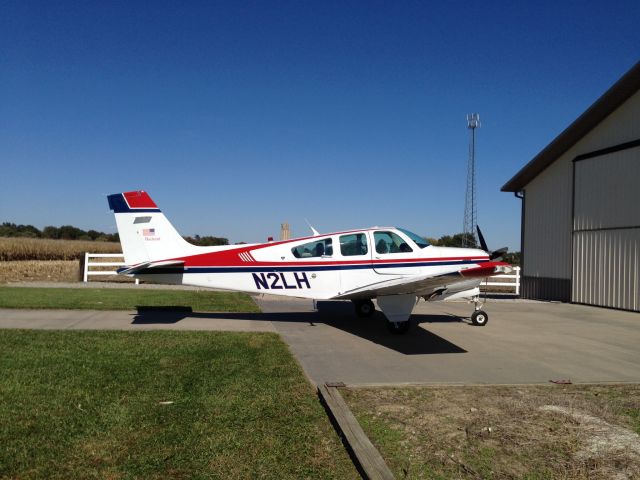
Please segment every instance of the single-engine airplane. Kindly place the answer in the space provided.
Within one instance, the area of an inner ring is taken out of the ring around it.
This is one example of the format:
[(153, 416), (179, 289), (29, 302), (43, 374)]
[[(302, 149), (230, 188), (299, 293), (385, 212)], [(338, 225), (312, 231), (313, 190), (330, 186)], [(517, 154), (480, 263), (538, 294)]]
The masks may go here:
[(313, 236), (266, 243), (202, 247), (193, 245), (184, 240), (145, 191), (133, 191), (108, 195), (108, 203), (115, 216), (126, 265), (117, 272), (149, 282), (188, 285), (246, 292), (254, 294), (264, 293), (318, 300), (339, 299), (352, 300), (357, 316), (368, 317), (375, 313), (374, 297), (386, 317), (389, 330), (394, 333), (405, 333), (409, 328), (409, 319), (418, 300), (422, 298), (428, 301), (466, 298), (476, 305), (470, 319), (474, 325), (484, 326), (489, 317), (481, 308), (479, 286), (483, 278), (512, 271), (510, 265), (499, 261), (506, 249), (488, 252), (482, 233), (477, 229), (482, 249), (437, 247), (429, 244), (424, 238), (404, 229), (392, 227), (376, 227), (323, 234), (313, 231)]

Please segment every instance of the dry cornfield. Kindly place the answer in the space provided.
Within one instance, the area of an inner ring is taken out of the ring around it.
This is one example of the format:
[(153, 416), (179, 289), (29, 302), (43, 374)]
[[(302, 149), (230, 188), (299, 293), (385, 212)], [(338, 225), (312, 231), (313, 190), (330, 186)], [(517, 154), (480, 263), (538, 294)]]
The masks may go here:
[[(79, 280), (80, 264), (79, 259), (83, 257), (85, 252), (96, 253), (121, 253), (120, 243), (110, 242), (80, 241), (14, 237), (0, 237), (0, 283), (8, 282), (37, 281), (73, 282)], [(106, 280), (114, 277), (99, 277)]]
[(57, 260), (79, 260), (86, 252), (95, 253), (121, 253), (121, 248), (120, 243), (112, 242), (81, 241), (71, 240), (61, 240), (17, 237), (0, 237), (0, 261), (4, 262), (11, 261), (44, 260), (48, 261)]
[(13, 282), (49, 281), (58, 282), (74, 282), (79, 280), (79, 261), (75, 260), (57, 260), (49, 261), (27, 260), (25, 261), (0, 261), (0, 283)]

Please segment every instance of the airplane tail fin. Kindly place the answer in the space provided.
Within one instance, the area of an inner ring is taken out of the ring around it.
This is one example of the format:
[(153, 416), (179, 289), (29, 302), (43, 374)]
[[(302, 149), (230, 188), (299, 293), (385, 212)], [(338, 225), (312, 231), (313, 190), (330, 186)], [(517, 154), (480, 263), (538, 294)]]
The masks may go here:
[(197, 248), (184, 240), (146, 192), (142, 191), (134, 191), (108, 195), (109, 208), (113, 210), (126, 264), (131, 266), (144, 263), (161, 261), (187, 255)]

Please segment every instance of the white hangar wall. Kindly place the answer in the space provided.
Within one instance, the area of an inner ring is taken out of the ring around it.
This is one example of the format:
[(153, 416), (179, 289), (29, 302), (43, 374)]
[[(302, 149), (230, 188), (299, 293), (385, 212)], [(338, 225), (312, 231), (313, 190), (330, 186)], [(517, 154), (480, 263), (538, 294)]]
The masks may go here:
[(570, 296), (571, 258), (571, 163), (564, 158), (560, 158), (541, 173), (524, 189), (524, 235), (522, 248), (524, 253), (522, 289), (522, 295), (527, 298), (539, 298), (568, 301)]
[(613, 152), (587, 157), (575, 162), (575, 190), (573, 224), (573, 248), (572, 301), (582, 303), (640, 311), (640, 215), (640, 190), (637, 185), (640, 178), (640, 141), (637, 146)]
[(640, 240), (640, 189), (636, 188), (640, 181), (640, 146), (629, 146), (628, 143), (640, 140), (640, 92), (638, 91), (548, 167), (526, 185), (523, 213), (523, 241), (524, 261), (523, 296), (530, 298), (541, 298), (639, 310)]

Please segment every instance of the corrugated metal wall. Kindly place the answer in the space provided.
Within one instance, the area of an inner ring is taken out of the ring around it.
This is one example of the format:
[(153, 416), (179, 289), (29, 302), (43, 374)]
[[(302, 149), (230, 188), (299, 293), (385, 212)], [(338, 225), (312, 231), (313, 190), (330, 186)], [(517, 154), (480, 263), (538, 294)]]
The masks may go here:
[(617, 152), (586, 159), (575, 163), (575, 188), (574, 213), (572, 302), (640, 311), (640, 203), (640, 191), (637, 184), (640, 179), (640, 148), (636, 147)]
[(640, 228), (634, 229), (586, 231), (574, 233), (574, 260), (572, 294), (572, 301), (587, 304), (607, 307), (640, 311)]
[(571, 202), (572, 164), (567, 161), (559, 160), (544, 171), (528, 185), (525, 191), (525, 236), (524, 243), (526, 276), (543, 277), (569, 279), (571, 275)]
[(574, 231), (640, 226), (640, 149), (636, 147), (576, 162), (575, 167)]
[(524, 255), (522, 287), (522, 298), (570, 301), (571, 253), (572, 164), (568, 158), (563, 156), (529, 183), (525, 190), (525, 201), (523, 251)]

